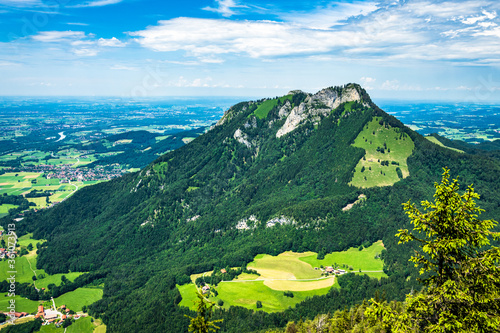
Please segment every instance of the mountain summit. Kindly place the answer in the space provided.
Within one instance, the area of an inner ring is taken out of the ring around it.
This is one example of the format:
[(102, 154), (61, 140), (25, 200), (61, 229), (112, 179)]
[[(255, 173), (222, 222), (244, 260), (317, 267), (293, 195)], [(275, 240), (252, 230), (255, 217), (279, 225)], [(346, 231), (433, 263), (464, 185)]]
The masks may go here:
[[(49, 273), (94, 272), (104, 275), (104, 298), (88, 308), (91, 313), (102, 318), (111, 332), (187, 332), (186, 308), (179, 307), (180, 295), (175, 286), (190, 282), (190, 275), (209, 271), (217, 267), (241, 267), (252, 261), (257, 254), (278, 254), (285, 251), (329, 253), (382, 240), (388, 252), (384, 254), (385, 271), (404, 285), (412, 269), (408, 262), (409, 248), (403, 254), (396, 244), (395, 233), (408, 222), (401, 209), (401, 202), (427, 199), (434, 192), (431, 184), (444, 166), (460, 171), (467, 183), (473, 182), (478, 193), (500, 193), (497, 178), (490, 176), (500, 170), (498, 161), (485, 157), (458, 153), (433, 144), (376, 106), (365, 91), (357, 83), (328, 88), (313, 94), (295, 91), (281, 97), (239, 103), (231, 107), (211, 130), (184, 146), (162, 156), (139, 172), (80, 190), (73, 197), (45, 212), (27, 217), (16, 225), (19, 233), (33, 232), (34, 237), (48, 240), (39, 251), (37, 266)], [(239, 327), (233, 332), (249, 332), (285, 322), (287, 317), (261, 317), (245, 312), (245, 317), (231, 315), (231, 309), (218, 315), (225, 318), (222, 328)], [(480, 205), (493, 215), (500, 211), (493, 195)], [(336, 309), (318, 307), (307, 312), (327, 313)], [(398, 286), (393, 289), (403, 293), (407, 289)]]

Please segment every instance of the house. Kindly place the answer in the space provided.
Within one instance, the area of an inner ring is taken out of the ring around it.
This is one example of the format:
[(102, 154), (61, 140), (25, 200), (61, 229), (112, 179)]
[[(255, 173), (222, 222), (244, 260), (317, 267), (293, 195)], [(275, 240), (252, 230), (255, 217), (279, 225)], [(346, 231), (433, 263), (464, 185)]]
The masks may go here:
[(48, 309), (50, 310), (45, 310), (44, 315), (45, 320), (48, 320), (50, 322), (58, 318), (58, 312), (53, 310)]
[(204, 294), (210, 291), (210, 287), (207, 285), (206, 285), (202, 287), (202, 293)]
[(331, 267), (326, 267), (325, 271), (328, 273), (333, 273), (334, 271), (335, 270)]
[(223, 274), (227, 273), (226, 269), (222, 268), (224, 269), (221, 269), (221, 273)]

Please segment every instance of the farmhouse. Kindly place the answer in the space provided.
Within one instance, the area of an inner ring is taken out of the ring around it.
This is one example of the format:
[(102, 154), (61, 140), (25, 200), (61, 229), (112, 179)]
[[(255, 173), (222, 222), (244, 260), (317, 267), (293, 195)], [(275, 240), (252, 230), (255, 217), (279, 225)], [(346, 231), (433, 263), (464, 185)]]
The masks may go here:
[(202, 287), (202, 293), (204, 294), (210, 291), (210, 287), (207, 285), (206, 285)]
[(224, 269), (221, 269), (221, 273), (223, 274), (227, 273), (226, 269), (222, 268)]
[(53, 310), (47, 309), (49, 310), (45, 310), (44, 315), (44, 319), (49, 321), (57, 319), (58, 315), (58, 312)]
[(334, 271), (333, 267), (326, 267), (325, 271), (328, 273), (333, 273)]

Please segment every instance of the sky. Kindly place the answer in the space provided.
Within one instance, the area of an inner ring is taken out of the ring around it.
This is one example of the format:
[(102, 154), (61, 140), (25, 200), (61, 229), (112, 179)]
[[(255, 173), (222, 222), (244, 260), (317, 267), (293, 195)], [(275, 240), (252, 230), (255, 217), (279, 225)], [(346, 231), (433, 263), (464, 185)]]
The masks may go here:
[(412, 100), (442, 100), (483, 103), (500, 101), (500, 2), (496, 0), (435, 1), (419, 0), (368, 1), (232, 0), (160, 1), (154, 0), (0, 0), (0, 96), (115, 96), (135, 98), (159, 96), (240, 96), (275, 97), (297, 89), (313, 93), (323, 88), (353, 82), (361, 84), (373, 98)]

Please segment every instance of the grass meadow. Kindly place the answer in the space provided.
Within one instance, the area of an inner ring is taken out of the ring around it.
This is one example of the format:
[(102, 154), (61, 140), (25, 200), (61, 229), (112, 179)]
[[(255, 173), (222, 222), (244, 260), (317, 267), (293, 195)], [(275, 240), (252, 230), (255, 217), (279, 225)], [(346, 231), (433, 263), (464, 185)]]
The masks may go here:
[(89, 305), (101, 299), (103, 295), (103, 290), (96, 288), (79, 288), (75, 290), (62, 295), (55, 299), (56, 306), (66, 305), (66, 307), (76, 312), (81, 311), (83, 306)]
[[(378, 186), (390, 186), (400, 180), (396, 169), (399, 167), (402, 173), (402, 177), (406, 178), (409, 174), (407, 163), (407, 158), (411, 155), (414, 148), (414, 144), (410, 137), (405, 133), (399, 131), (399, 129), (391, 127), (387, 128), (378, 124), (382, 117), (374, 117), (372, 121), (365, 125), (365, 127), (355, 140), (353, 146), (365, 149), (365, 155), (358, 163), (355, 168), (355, 172), (352, 180), (350, 184), (357, 187), (366, 188)], [(386, 166), (381, 164), (382, 161), (388, 161), (390, 165)], [(383, 153), (380, 148), (385, 148)], [(390, 163), (395, 162), (400, 165)]]
[[(327, 254), (323, 260), (318, 260), (315, 252), (296, 253), (289, 251), (276, 256), (261, 254), (257, 255), (253, 261), (246, 266), (250, 269), (256, 270), (260, 275), (242, 273), (235, 280), (220, 282), (216, 288), (218, 297), (210, 296), (209, 300), (216, 302), (221, 299), (224, 303), (222, 307), (227, 308), (231, 306), (240, 306), (250, 309), (257, 310), (256, 305), (257, 300), (263, 303), (261, 310), (268, 312), (282, 311), (293, 306), (311, 296), (326, 294), (330, 288), (339, 288), (334, 276), (323, 277), (320, 269), (314, 269), (323, 266), (332, 266), (336, 263), (339, 266), (353, 267), (352, 273), (365, 274), (376, 278), (387, 277), (383, 271), (383, 261), (375, 258), (384, 248), (381, 240), (367, 248), (363, 248), (360, 252), (358, 248), (351, 248), (346, 251)], [(195, 310), (197, 286), (193, 283), (177, 286), (183, 299), (179, 304)], [(191, 279), (194, 283), (196, 278), (204, 275), (209, 276), (212, 272), (191, 275)], [(293, 291), (294, 298), (284, 296), (285, 291)]]

